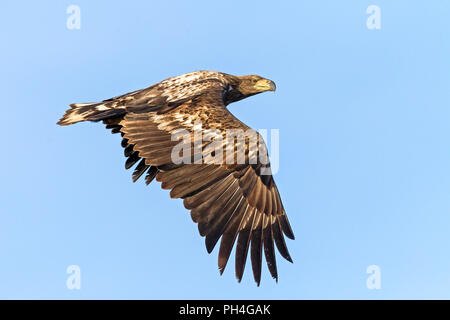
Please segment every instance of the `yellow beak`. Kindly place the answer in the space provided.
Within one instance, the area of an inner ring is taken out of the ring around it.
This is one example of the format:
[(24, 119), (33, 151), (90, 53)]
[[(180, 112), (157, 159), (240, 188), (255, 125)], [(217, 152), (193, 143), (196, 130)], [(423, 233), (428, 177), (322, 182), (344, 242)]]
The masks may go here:
[(254, 87), (259, 91), (263, 92), (264, 91), (274, 91), (276, 90), (276, 86), (274, 82), (270, 80), (266, 79), (262, 79), (258, 81), (257, 81)]

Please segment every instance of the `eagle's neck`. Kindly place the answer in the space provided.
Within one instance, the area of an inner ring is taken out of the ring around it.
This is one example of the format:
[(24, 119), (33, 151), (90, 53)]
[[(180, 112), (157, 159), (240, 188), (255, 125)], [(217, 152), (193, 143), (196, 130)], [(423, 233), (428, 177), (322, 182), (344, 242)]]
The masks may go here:
[(229, 104), (243, 99), (246, 98), (241, 92), (233, 87), (234, 86), (229, 85), (224, 91), (222, 97), (224, 104), (227, 105)]

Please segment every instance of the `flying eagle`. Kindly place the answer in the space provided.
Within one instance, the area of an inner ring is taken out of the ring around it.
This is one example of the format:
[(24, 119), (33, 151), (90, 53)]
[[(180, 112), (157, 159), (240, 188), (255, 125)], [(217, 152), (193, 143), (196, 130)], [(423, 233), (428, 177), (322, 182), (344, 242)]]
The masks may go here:
[[(135, 167), (132, 176), (134, 182), (145, 174), (145, 181), (148, 185), (154, 178), (162, 184), (162, 189), (170, 189), (170, 198), (182, 198), (185, 208), (190, 210), (193, 221), (197, 223), (200, 235), (204, 236), (207, 250), (210, 254), (221, 237), (218, 259), (218, 265), (221, 275), (225, 268), (236, 239), (235, 268), (237, 280), (241, 282), (249, 249), (254, 278), (258, 286), (260, 282), (263, 247), (269, 271), (273, 278), (278, 280), (274, 243), (282, 257), (292, 262), (284, 238), (295, 239), (282, 204), (279, 193), (270, 171), (270, 164), (259, 160), (251, 162), (251, 156), (259, 152), (268, 153), (262, 138), (252, 144), (248, 138), (242, 140), (232, 137), (237, 146), (227, 153), (236, 160), (230, 162), (189, 162), (173, 163), (173, 148), (181, 143), (172, 137), (177, 131), (185, 132), (184, 137), (192, 135), (200, 122), (202, 132), (206, 134), (212, 130), (216, 132), (214, 138), (200, 145), (200, 154), (214, 141), (222, 143), (211, 152), (211, 156), (230, 141), (226, 137), (226, 131), (232, 129), (251, 130), (227, 109), (228, 104), (265, 91), (276, 91), (274, 82), (255, 75), (237, 76), (211, 71), (198, 71), (166, 79), (149, 87), (96, 103), (73, 103), (57, 124), (64, 126), (84, 121), (101, 121), (114, 133), (121, 133), (125, 157), (125, 169)], [(238, 162), (235, 157), (239, 145), (244, 148), (244, 163)], [(196, 154), (194, 149), (189, 158)]]

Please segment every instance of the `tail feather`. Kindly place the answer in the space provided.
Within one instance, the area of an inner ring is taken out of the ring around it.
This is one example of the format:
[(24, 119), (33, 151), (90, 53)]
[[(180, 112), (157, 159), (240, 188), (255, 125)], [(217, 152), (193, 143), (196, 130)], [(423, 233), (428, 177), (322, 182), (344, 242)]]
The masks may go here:
[(97, 103), (84, 103), (70, 104), (71, 109), (68, 109), (60, 120), (57, 124), (63, 126), (70, 125), (78, 122), (87, 121), (97, 121), (104, 120), (110, 118), (119, 116), (125, 114), (125, 109), (120, 107), (116, 107), (110, 104), (108, 105), (102, 102)]

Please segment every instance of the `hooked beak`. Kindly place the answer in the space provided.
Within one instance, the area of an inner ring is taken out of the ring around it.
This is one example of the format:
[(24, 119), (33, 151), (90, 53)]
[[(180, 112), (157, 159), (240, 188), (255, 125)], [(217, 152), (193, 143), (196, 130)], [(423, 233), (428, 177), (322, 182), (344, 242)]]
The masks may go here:
[(259, 91), (261, 92), (268, 91), (274, 91), (276, 90), (276, 86), (274, 82), (268, 79), (262, 79), (258, 81), (257, 81), (254, 87)]

